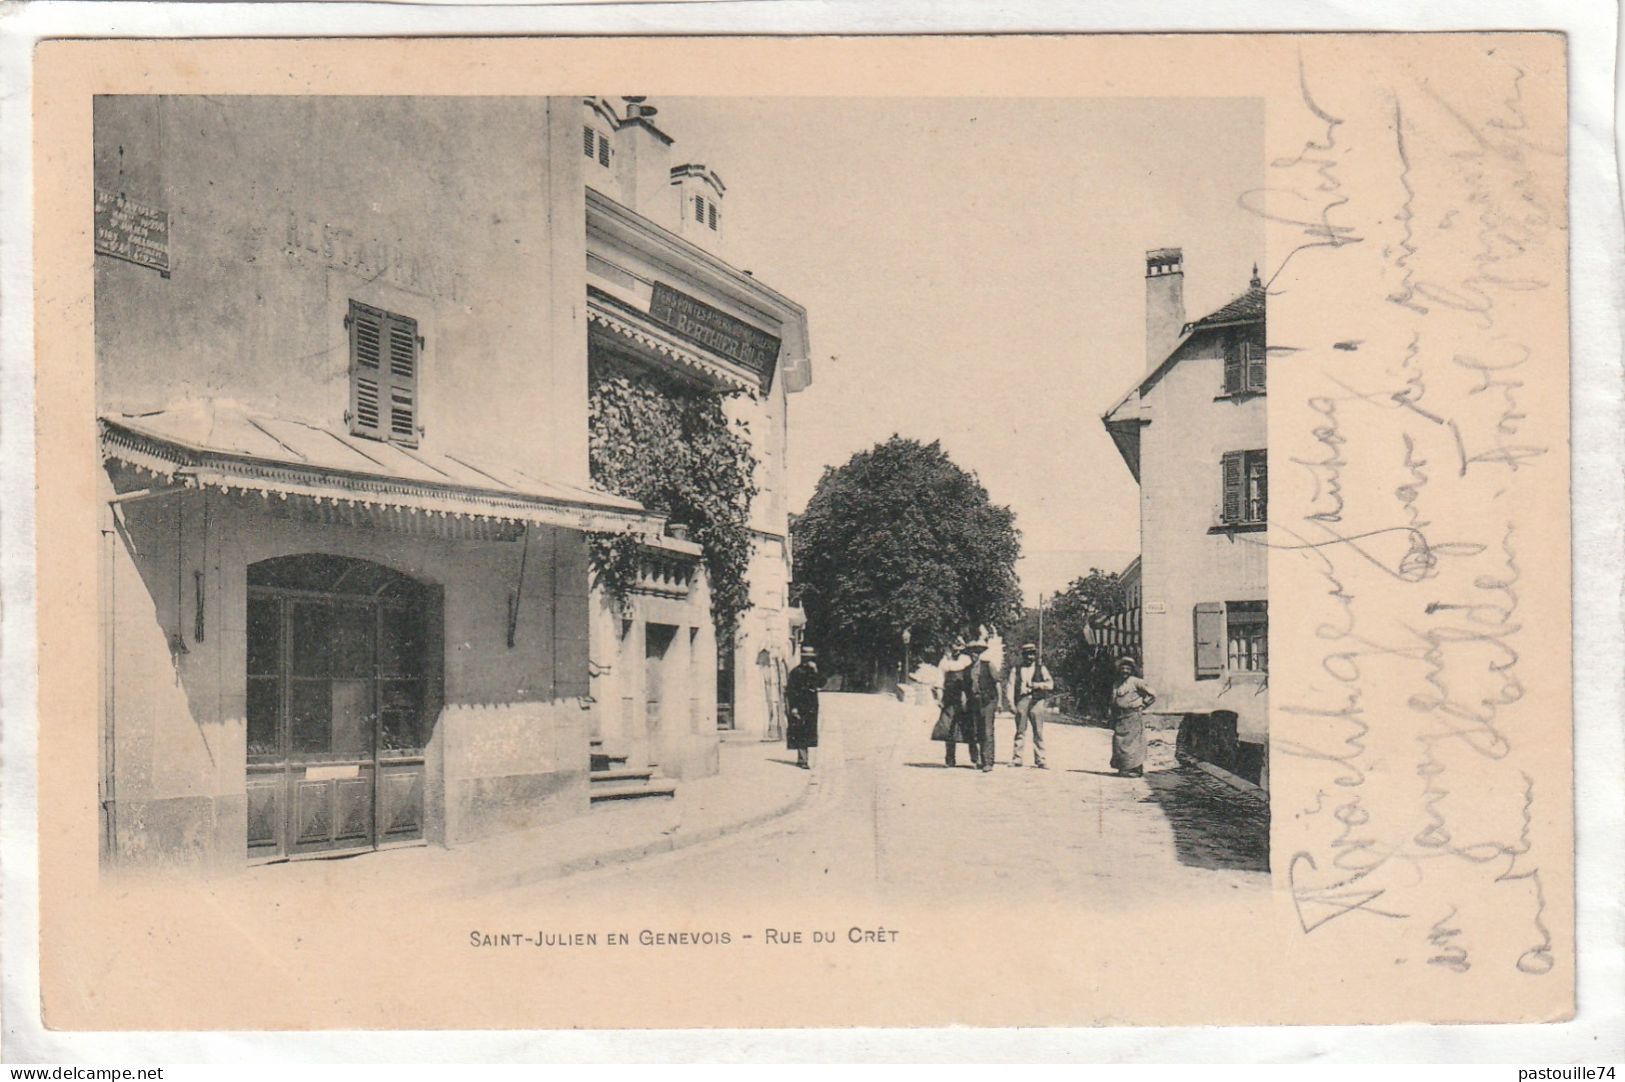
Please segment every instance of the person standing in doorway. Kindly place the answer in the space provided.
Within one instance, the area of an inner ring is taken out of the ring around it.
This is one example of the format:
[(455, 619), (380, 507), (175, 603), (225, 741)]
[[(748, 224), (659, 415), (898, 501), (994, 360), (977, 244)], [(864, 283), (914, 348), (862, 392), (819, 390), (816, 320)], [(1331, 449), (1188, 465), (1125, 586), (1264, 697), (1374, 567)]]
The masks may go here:
[(982, 657), (988, 647), (987, 641), (978, 639), (965, 645), (972, 658), (971, 664), (960, 674), (960, 699), (967, 732), (974, 734), (976, 763), (983, 772), (990, 772), (994, 766), (995, 715), (1001, 699), (999, 684), (991, 666)]
[(1041, 717), (1035, 708), (1053, 689), (1053, 682), (1038, 656), (1038, 647), (1032, 643), (1022, 644), (1020, 658), (1008, 671), (1006, 683), (1006, 694), (1015, 716), (1016, 731), (1011, 766), (1023, 767), (1023, 748), (1026, 733), (1030, 726), (1032, 734), (1034, 768), (1046, 769)]
[(1143, 777), (1145, 753), (1143, 711), (1156, 701), (1157, 695), (1137, 674), (1137, 665), (1132, 659), (1124, 657), (1117, 662), (1118, 680), (1113, 690), (1114, 729), (1110, 766), (1122, 777)]
[(789, 674), (786, 680), (785, 695), (788, 713), (788, 723), (786, 727), (787, 747), (797, 752), (797, 765), (803, 769), (810, 769), (809, 750), (818, 746), (819, 692), (824, 683), (824, 678), (818, 668), (816, 650), (805, 645), (801, 650), (800, 662)]

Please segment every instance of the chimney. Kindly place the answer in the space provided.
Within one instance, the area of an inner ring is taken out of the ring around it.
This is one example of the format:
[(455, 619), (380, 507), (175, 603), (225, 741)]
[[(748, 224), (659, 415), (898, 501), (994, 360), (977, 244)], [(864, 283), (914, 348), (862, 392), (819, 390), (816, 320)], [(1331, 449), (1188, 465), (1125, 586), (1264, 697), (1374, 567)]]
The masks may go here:
[(680, 224), (678, 231), (680, 235), (716, 254), (724, 256), (727, 218), (723, 208), (726, 186), (715, 171), (702, 163), (687, 163), (671, 168), (670, 182), (676, 194), (676, 203)]
[(1179, 340), (1186, 320), (1183, 297), (1183, 267), (1182, 250), (1178, 248), (1161, 248), (1146, 252), (1146, 332), (1147, 372), (1156, 369), (1167, 357)]
[(677, 222), (671, 218), (668, 194), (671, 138), (655, 124), (656, 108), (646, 104), (645, 96), (626, 96), (622, 98), (625, 108), (617, 134), (617, 168), (624, 204), (636, 212), (668, 228), (675, 228)]

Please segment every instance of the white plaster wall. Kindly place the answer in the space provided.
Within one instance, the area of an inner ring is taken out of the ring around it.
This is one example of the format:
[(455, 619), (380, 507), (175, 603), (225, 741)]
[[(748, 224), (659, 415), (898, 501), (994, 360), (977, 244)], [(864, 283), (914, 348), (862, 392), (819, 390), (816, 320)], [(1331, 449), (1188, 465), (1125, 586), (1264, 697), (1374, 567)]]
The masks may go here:
[(584, 255), (579, 102), (573, 99), (220, 97), (98, 97), (95, 108), (95, 183), (169, 212), (171, 277), (106, 256), (96, 257), (98, 409), (141, 411), (200, 397), (230, 398), (258, 411), (342, 430), (348, 402), (348, 346), (342, 319), (348, 297), (370, 300), (418, 320), (426, 341), (420, 382), (424, 446), (578, 481), (586, 478)]
[(1222, 497), (1220, 462), (1223, 452), (1267, 447), (1266, 398), (1216, 399), (1222, 392), (1223, 360), (1217, 336), (1207, 335), (1185, 343), (1180, 361), (1143, 396), (1142, 415), (1151, 422), (1141, 432), (1142, 619), (1146, 680), (1162, 697), (1156, 709), (1173, 713), (1231, 710), (1237, 713), (1242, 736), (1261, 741), (1267, 726), (1267, 697), (1264, 681), (1251, 674), (1199, 680), (1195, 678), (1193, 609), (1197, 603), (1263, 599), (1268, 595), (1266, 533), (1214, 533)]

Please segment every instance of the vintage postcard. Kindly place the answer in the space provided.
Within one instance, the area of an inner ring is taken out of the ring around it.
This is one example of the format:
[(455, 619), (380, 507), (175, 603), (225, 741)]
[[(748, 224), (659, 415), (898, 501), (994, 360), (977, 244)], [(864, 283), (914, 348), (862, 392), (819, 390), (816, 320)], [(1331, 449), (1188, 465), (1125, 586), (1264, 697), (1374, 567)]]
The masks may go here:
[(36, 51), (40, 936), (44, 1023), (60, 1030), (1195, 1025), (1557, 1021), (1574, 1014), (1576, 973), (1570, 640), (1567, 51), (1558, 33), (53, 42)]

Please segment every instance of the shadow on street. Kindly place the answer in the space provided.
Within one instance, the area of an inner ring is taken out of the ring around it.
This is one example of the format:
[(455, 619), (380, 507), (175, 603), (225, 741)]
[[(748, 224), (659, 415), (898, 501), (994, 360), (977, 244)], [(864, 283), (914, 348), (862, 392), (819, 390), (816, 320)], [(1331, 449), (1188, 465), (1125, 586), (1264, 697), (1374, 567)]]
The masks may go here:
[(1267, 801), (1237, 791), (1193, 768), (1184, 769), (1147, 773), (1145, 780), (1152, 792), (1144, 801), (1157, 803), (1174, 831), (1177, 860), (1184, 865), (1208, 869), (1269, 872), (1269, 810)]

